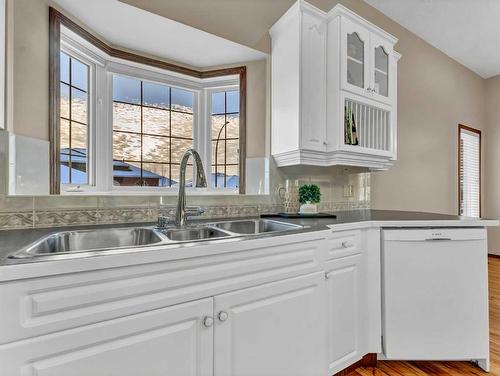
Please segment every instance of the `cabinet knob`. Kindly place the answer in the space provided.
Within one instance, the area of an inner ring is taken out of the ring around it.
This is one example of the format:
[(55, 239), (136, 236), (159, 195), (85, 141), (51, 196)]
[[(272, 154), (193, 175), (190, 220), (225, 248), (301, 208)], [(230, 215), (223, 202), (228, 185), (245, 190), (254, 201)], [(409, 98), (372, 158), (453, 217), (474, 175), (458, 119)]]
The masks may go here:
[(326, 272), (325, 273), (325, 279), (330, 279), (331, 275), (330, 273)]
[(329, 144), (328, 140), (325, 140), (323, 143), (324, 146), (327, 146)]
[(228, 318), (228, 313), (224, 311), (220, 311), (218, 315), (218, 319), (222, 322), (226, 321)]
[(203, 320), (203, 325), (208, 328), (208, 327), (212, 327), (214, 323), (214, 321), (212, 317), (210, 316), (205, 316)]
[(347, 241), (343, 241), (341, 245), (342, 245), (342, 248), (349, 248), (351, 245), (351, 243)]

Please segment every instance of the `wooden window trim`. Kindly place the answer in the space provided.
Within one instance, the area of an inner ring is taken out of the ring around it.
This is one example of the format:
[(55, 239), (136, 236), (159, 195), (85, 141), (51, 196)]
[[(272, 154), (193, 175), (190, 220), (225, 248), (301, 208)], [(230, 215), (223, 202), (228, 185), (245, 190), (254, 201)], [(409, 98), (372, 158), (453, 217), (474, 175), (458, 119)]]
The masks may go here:
[(468, 131), (472, 133), (478, 134), (479, 138), (479, 216), (482, 217), (482, 135), (481, 130), (476, 129), (466, 125), (460, 124), (458, 125), (457, 144), (458, 157), (457, 160), (457, 189), (458, 207), (457, 211), (459, 216), (461, 215), (460, 210), (461, 198), (460, 175), (461, 147), (460, 136), (462, 130)]
[(240, 124), (239, 161), (240, 165), (239, 194), (245, 194), (246, 178), (246, 93), (247, 89), (246, 66), (241, 66), (211, 70), (198, 70), (129, 52), (109, 45), (52, 7), (49, 7), (49, 130), (50, 152), (49, 160), (50, 166), (50, 194), (60, 194), (60, 158), (59, 154), (60, 146), (59, 133), (60, 121), (60, 97), (59, 88), (60, 66), (59, 56), (60, 50), (61, 24), (67, 28), (112, 57), (151, 66), (201, 79), (232, 75), (239, 75), (240, 107)]

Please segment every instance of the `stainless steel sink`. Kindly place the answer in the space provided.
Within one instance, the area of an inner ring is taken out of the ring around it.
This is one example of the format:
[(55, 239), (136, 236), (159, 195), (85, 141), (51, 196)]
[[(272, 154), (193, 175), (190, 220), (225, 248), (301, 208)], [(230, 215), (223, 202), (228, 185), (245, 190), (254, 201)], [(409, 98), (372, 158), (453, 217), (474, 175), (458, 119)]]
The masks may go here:
[(216, 228), (210, 226), (197, 227), (177, 228), (167, 229), (163, 231), (167, 238), (173, 241), (181, 242), (192, 241), (207, 240), (221, 238), (225, 237), (229, 237), (231, 234)]
[(273, 232), (278, 232), (294, 230), (302, 228), (303, 226), (282, 222), (272, 220), (262, 219), (257, 219), (255, 220), (243, 220), (227, 221), (215, 223), (214, 222), (213, 226), (233, 233), (240, 234), (259, 234)]
[(90, 256), (97, 251), (115, 252), (129, 251), (137, 247), (152, 245), (170, 245), (193, 242), (232, 238), (241, 240), (261, 235), (284, 232), (299, 229), (303, 226), (266, 219), (257, 219), (253, 220), (240, 220), (224, 221), (185, 227), (167, 227), (162, 229), (149, 227), (105, 228), (104, 229), (63, 231), (50, 234), (9, 257), (18, 259), (47, 256), (59, 256), (78, 255), (74, 257)]
[(22, 258), (36, 256), (45, 256), (54, 254), (89, 251), (149, 245), (161, 242), (163, 239), (154, 228), (117, 228), (90, 230), (66, 231), (47, 235), (18, 253), (10, 257), (15, 258)]

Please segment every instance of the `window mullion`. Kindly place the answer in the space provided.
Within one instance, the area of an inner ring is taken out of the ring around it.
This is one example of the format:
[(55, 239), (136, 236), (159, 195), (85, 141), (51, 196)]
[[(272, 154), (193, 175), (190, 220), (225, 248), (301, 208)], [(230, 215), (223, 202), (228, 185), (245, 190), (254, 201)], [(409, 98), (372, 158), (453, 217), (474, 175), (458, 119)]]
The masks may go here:
[(173, 186), (172, 185), (172, 133), (172, 91), (170, 87), (169, 89), (169, 140), (169, 165), (168, 163), (169, 169), (169, 177), (168, 175), (169, 183), (169, 187)]
[[(209, 127), (210, 123), (207, 118), (208, 111), (207, 109), (209, 108), (207, 90), (203, 89), (197, 93), (196, 99), (197, 103), (196, 105), (197, 111), (194, 121), (195, 128), (193, 132), (193, 146), (199, 151), (204, 167), (206, 176), (209, 177), (211, 172), (210, 150), (210, 129)], [(207, 183), (208, 189), (212, 188), (210, 179)]]
[(96, 136), (95, 139), (95, 151), (96, 187), (98, 191), (108, 191), (112, 189), (113, 169), (113, 132), (112, 127), (113, 105), (111, 100), (112, 96), (112, 84), (111, 77), (106, 68), (98, 67), (96, 74), (96, 124), (94, 127)]
[(69, 123), (68, 121), (69, 129), (68, 148), (69, 146), (68, 155), (68, 166), (69, 172), (68, 183), (72, 185), (72, 121), (71, 121), (73, 116), (72, 115), (72, 61), (73, 59), (70, 55), (69, 62)]
[(224, 188), (228, 187), (227, 186), (227, 92), (225, 92), (224, 95), (225, 104), (224, 113), (224, 126), (223, 124), (224, 130)]
[(141, 79), (140, 84), (140, 127), (141, 131), (140, 136), (141, 145), (140, 158), (140, 186), (145, 186), (143, 172), (143, 162), (144, 142), (144, 138), (143, 131), (144, 133), (143, 118), (143, 107), (144, 103), (143, 96), (143, 82)]

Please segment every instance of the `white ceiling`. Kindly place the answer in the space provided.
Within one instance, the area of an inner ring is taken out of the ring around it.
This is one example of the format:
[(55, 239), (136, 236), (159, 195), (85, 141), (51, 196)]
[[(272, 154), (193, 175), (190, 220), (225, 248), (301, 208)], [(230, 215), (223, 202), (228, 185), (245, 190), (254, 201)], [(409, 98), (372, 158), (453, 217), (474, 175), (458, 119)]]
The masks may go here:
[(489, 78), (500, 74), (500, 0), (364, 0), (369, 4), (437, 48), (484, 78)]
[(187, 64), (195, 67), (204, 68), (264, 59), (267, 54), (169, 19), (123, 3), (117, 0), (53, 0), (61, 7), (93, 31), (104, 38), (113, 45)]

